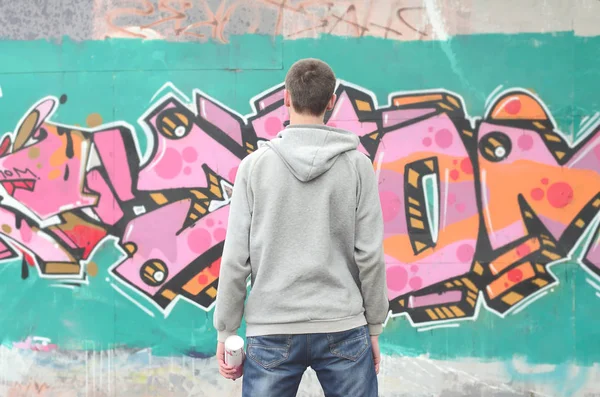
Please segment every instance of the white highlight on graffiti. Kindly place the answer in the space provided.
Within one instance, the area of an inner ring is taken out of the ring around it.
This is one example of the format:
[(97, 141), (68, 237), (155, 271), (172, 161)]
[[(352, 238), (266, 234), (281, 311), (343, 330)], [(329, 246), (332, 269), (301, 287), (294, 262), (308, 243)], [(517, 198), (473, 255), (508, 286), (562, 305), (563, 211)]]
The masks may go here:
[(0, 87), (0, 98), (2, 98), (3, 94), (1, 86)]
[(600, 285), (596, 284), (595, 282), (588, 278), (586, 278), (586, 282), (594, 288), (599, 291), (600, 291)]
[(211, 200), (209, 207), (209, 212), (213, 212), (225, 206), (230, 204), (231, 200), (231, 195), (227, 192), (232, 192), (233, 186), (224, 180), (222, 180), (220, 184), (221, 188), (223, 192), (223, 200)]
[(501, 91), (503, 87), (503, 85), (500, 85), (496, 87), (487, 98), (485, 102), (485, 106), (486, 108), (493, 99), (494, 99), (497, 94), (497, 93)]
[(600, 297), (600, 293), (597, 292), (596, 295), (599, 299)]
[(344, 101), (345, 103), (347, 99), (346, 98), (348, 97), (340, 97), (338, 100), (338, 104), (340, 104), (336, 106), (334, 111), (331, 116), (330, 119), (337, 119), (337, 115), (339, 112), (344, 106)]
[(133, 211), (136, 215), (140, 215), (145, 213), (146, 212), (146, 208), (142, 205), (140, 206), (135, 206), (133, 207)]
[(513, 102), (520, 102), (520, 99), (516, 96), (509, 99), (505, 102), (504, 107), (498, 108), (495, 114), (493, 114), (493, 117), (495, 117), (504, 110), (505, 107), (509, 104)]
[(495, 236), (495, 232), (492, 224), (490, 211), (489, 206), (489, 201), (487, 193), (487, 171), (484, 169), (482, 169), (481, 174), (481, 188), (483, 201), (483, 205), (486, 218), (488, 225), (488, 229), (490, 233)]
[(102, 163), (101, 162), (100, 158), (95, 145), (91, 144), (90, 151), (88, 155), (88, 160), (86, 166), (86, 172), (88, 172), (94, 168), (96, 167), (100, 167)]
[(158, 271), (154, 273), (154, 277), (157, 282), (162, 282), (164, 280), (164, 276), (165, 276), (163, 272), (159, 271)]
[(495, 149), (494, 154), (497, 156), (495, 157), (501, 158), (505, 156), (506, 154), (506, 150), (504, 147), (500, 146)]
[[(600, 113), (596, 113), (592, 118), (585, 126), (581, 128), (577, 134), (577, 138), (571, 146), (575, 146), (581, 141), (587, 137), (596, 130), (600, 127)], [(569, 166), (571, 167), (587, 156), (590, 152), (599, 146), (590, 144), (585, 150), (579, 153), (577, 157), (569, 161)]]
[(580, 122), (580, 127), (588, 120), (590, 116), (585, 116), (585, 118), (584, 116)]
[[(594, 123), (600, 119), (600, 112), (596, 112), (595, 114), (591, 116), (591, 119), (588, 115), (584, 120), (583, 119), (578, 133), (578, 136), (580, 133), (588, 128)], [(585, 119), (587, 119), (589, 118), (589, 120), (584, 124), (583, 124)]]
[[(437, 242), (439, 231), (439, 195), (438, 193), (439, 189), (437, 181), (437, 174), (428, 174), (422, 178), (422, 187), (424, 192), (425, 202), (425, 208), (430, 231), (433, 242)], [(426, 187), (431, 183), (433, 196), (430, 200)], [(433, 209), (431, 209), (429, 204), (433, 204)]]
[(377, 158), (376, 173), (376, 179), (378, 182), (378, 184), (380, 180), (380, 176), (384, 154), (385, 154), (382, 150), (381, 152)]
[(85, 215), (86, 215), (95, 220), (100, 222), (101, 221), (97, 214), (95, 212), (93, 208), (89, 207), (86, 207), (81, 210)]
[(549, 293), (546, 291), (543, 292), (538, 295), (534, 295), (534, 297), (520, 304), (518, 308), (512, 312), (515, 315), (519, 313), (536, 301), (547, 295)]
[(164, 91), (169, 91), (177, 95), (186, 102), (190, 102), (191, 101), (189, 97), (188, 97), (171, 82), (167, 82), (161, 87), (160, 87), (152, 97), (149, 102), (151, 103)]
[(77, 287), (63, 284), (51, 284), (50, 287), (58, 288), (62, 288), (74, 290)]
[(120, 288), (114, 284), (111, 283), (110, 286), (116, 291), (141, 309), (146, 313), (152, 317), (155, 317), (154, 313), (142, 305), (126, 293)]
[(435, 329), (448, 328), (455, 328), (460, 327), (460, 324), (454, 323), (452, 324), (444, 324), (436, 326), (425, 327), (421, 327), (417, 328), (417, 331), (420, 332), (424, 332)]
[(130, 236), (132, 232), (134, 227), (133, 223), (130, 223), (127, 227), (127, 228), (123, 237), (123, 241), (128, 241)]
[(207, 114), (206, 109), (206, 101), (204, 100), (200, 100), (201, 114), (203, 118), (206, 118)]

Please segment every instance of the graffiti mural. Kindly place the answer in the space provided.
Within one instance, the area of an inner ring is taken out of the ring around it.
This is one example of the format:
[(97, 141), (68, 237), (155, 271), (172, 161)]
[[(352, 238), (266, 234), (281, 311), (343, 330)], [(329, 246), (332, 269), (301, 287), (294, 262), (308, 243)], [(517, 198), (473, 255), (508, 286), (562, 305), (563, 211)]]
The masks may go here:
[[(557, 282), (549, 267), (565, 259), (576, 259), (591, 276), (600, 279), (600, 254), (598, 231), (600, 207), (600, 115), (586, 119), (574, 144), (559, 130), (548, 109), (533, 93), (520, 89), (507, 90), (492, 99), (483, 117), (470, 117), (460, 95), (442, 90), (391, 94), (387, 105), (379, 106), (375, 96), (363, 88), (340, 81), (335, 108), (325, 116), (327, 125), (351, 130), (361, 138), (360, 150), (371, 158), (378, 176), (385, 224), (385, 251), (392, 316), (407, 316), (413, 325), (476, 317), (481, 305), (501, 316), (540, 297)], [(283, 85), (277, 86), (252, 99), (253, 113), (244, 117), (198, 90), (191, 100), (169, 83), (170, 92), (154, 102), (138, 120), (148, 147), (142, 151), (134, 126), (120, 121), (86, 128), (52, 122), (52, 115), (64, 98), (45, 97), (27, 111), (14, 131), (0, 142), (0, 261), (22, 258), (21, 275), (25, 280), (33, 269), (43, 278), (72, 285), (98, 273), (98, 265), (90, 260), (96, 247), (109, 238), (123, 251), (122, 259), (111, 265), (109, 274), (128, 286), (128, 291), (149, 301), (167, 316), (180, 298), (209, 311), (217, 295), (219, 268), (236, 171), (241, 159), (278, 134), (288, 117), (283, 101)], [(577, 256), (573, 249), (584, 244), (583, 254)]]

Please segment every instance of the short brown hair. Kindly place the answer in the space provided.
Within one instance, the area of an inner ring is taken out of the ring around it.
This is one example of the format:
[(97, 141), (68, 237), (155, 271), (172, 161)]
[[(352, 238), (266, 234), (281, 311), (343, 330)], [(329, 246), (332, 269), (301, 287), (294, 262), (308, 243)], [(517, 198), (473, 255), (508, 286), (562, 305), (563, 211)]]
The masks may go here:
[(326, 63), (320, 60), (310, 58), (301, 60), (293, 64), (287, 74), (285, 81), (285, 87), (291, 95), (292, 105), (295, 111), (301, 114), (310, 114), (316, 116), (322, 115), (326, 110), (328, 103), (335, 91), (336, 79), (334, 72)]

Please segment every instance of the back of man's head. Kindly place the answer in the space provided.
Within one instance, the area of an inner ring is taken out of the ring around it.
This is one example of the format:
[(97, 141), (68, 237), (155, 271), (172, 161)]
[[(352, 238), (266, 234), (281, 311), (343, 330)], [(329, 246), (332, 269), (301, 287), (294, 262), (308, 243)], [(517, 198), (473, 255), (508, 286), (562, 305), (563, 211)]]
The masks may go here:
[(315, 59), (304, 59), (295, 63), (288, 72), (285, 81), (285, 88), (290, 93), (293, 110), (299, 114), (316, 116), (320, 116), (324, 114), (331, 99), (335, 91), (336, 79), (334, 72), (325, 62)]

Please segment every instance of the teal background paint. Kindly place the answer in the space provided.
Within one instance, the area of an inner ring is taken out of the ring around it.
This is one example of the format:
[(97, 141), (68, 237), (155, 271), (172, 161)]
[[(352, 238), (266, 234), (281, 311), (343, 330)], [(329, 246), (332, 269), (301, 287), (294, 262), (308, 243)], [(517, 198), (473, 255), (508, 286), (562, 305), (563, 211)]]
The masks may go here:
[[(461, 94), (470, 116), (483, 116), (486, 97), (500, 85), (532, 89), (548, 106), (561, 130), (575, 137), (581, 118), (600, 110), (600, 67), (600, 38), (581, 38), (569, 33), (556, 34), (476, 35), (455, 37), (445, 42), (396, 42), (373, 38), (358, 39), (324, 36), (317, 40), (284, 41), (278, 38), (259, 36), (232, 37), (230, 45), (181, 43), (113, 39), (104, 41), (75, 42), (65, 39), (61, 44), (45, 41), (19, 42), (0, 42), (0, 85), (3, 95), (0, 99), (0, 132), (12, 131), (19, 120), (32, 105), (44, 96), (66, 94), (69, 102), (59, 107), (52, 121), (84, 125), (88, 114), (99, 113), (105, 122), (126, 121), (135, 127), (139, 137), (143, 138), (137, 119), (147, 110), (153, 95), (165, 83), (170, 81), (188, 97), (196, 87), (242, 114), (250, 113), (250, 98), (281, 82), (288, 67), (298, 58), (317, 57), (329, 62), (339, 78), (371, 90), (376, 95), (380, 105), (386, 104), (388, 94), (399, 91), (442, 88)], [(116, 347), (151, 348), (154, 355), (213, 355), (216, 336), (212, 323), (212, 315), (181, 300), (166, 320), (156, 310), (154, 319), (112, 289), (106, 280), (108, 267), (120, 254), (107, 242), (92, 259), (100, 266), (99, 275), (90, 279), (90, 285), (75, 290), (50, 288), (51, 281), (40, 279), (34, 271), (28, 280), (20, 279), (20, 263), (3, 263), (0, 267), (0, 341), (7, 346), (30, 335), (40, 335), (50, 338), (62, 349), (102, 350)], [(472, 357), (482, 360), (506, 360), (522, 355), (530, 363), (574, 363), (587, 366), (600, 361), (600, 349), (591, 348), (600, 338), (599, 298), (586, 282), (587, 274), (575, 263), (553, 266), (560, 283), (553, 291), (518, 314), (501, 318), (482, 309), (477, 320), (461, 322), (460, 327), (418, 332), (403, 318), (390, 319), (382, 338), (383, 352), (394, 355), (413, 356), (428, 354), (430, 358), (449, 359)], [(140, 303), (152, 310), (150, 305), (139, 299)]]

